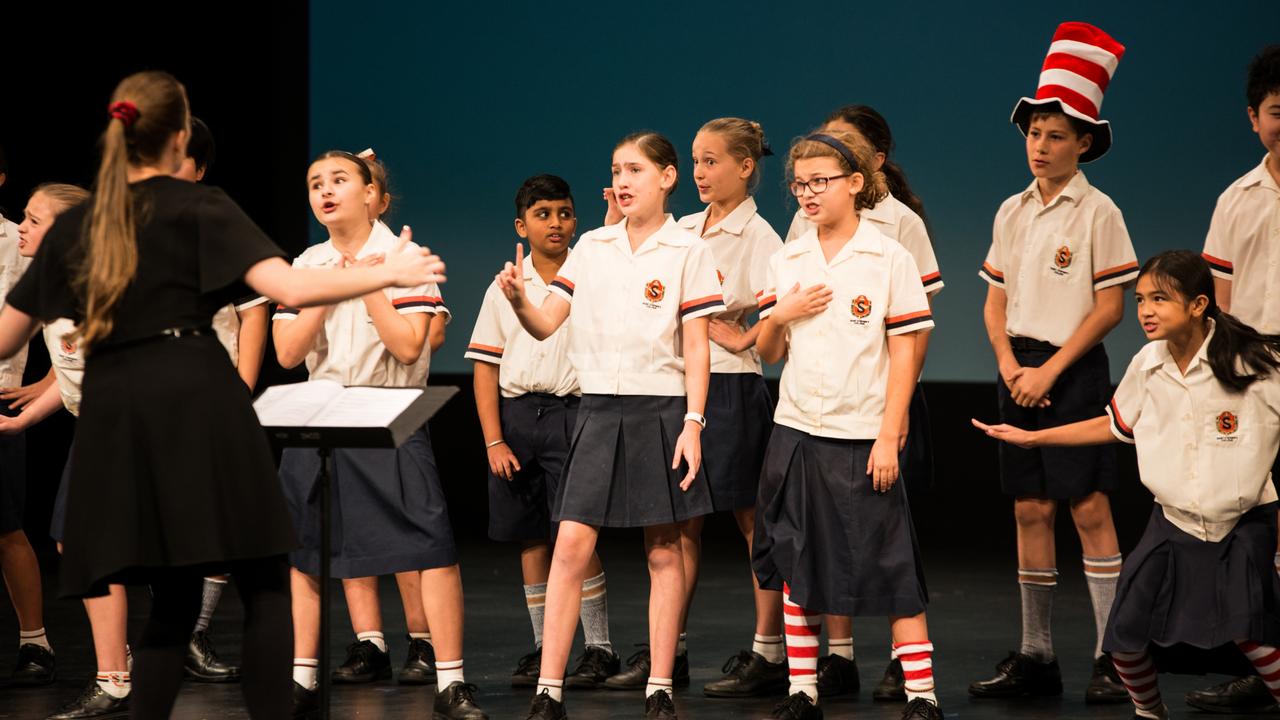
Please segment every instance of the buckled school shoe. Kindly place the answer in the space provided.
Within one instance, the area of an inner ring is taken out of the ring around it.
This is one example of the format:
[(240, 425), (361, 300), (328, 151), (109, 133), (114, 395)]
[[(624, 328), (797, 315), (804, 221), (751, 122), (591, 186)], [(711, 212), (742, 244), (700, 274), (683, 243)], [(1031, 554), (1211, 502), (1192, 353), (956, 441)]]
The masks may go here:
[(772, 694), (779, 691), (784, 691), (788, 683), (788, 669), (785, 662), (771, 663), (758, 653), (750, 650), (744, 650), (729, 659), (722, 668), (723, 677), (704, 686), (704, 696), (718, 698), (749, 697)]

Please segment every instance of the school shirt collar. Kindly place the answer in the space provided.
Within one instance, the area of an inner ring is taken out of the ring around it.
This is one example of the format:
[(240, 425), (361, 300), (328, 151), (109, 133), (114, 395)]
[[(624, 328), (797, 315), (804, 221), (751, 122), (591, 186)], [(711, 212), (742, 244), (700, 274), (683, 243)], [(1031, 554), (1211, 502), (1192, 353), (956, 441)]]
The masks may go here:
[[(390, 252), (398, 238), (385, 223), (379, 220), (373, 223), (369, 237), (356, 255), (357, 259), (377, 253)], [(317, 253), (320, 257), (316, 258), (324, 265), (341, 264), (343, 254), (334, 246), (331, 236)]]
[(1235, 187), (1242, 189), (1246, 189), (1257, 186), (1267, 188), (1280, 195), (1280, 186), (1278, 186), (1275, 179), (1271, 174), (1266, 167), (1268, 156), (1264, 155), (1261, 163), (1241, 178), (1235, 183)]
[(633, 253), (630, 247), (626, 229), (627, 219), (613, 225), (605, 226), (589, 234), (593, 240), (612, 243), (619, 251), (629, 255), (640, 255), (656, 248), (658, 244), (676, 247), (686, 247), (691, 244), (689, 234), (678, 225), (672, 215), (668, 213), (662, 226), (657, 230)]
[(1176, 362), (1168, 348), (1168, 341), (1161, 341), (1156, 352), (1151, 353), (1141, 368), (1146, 372), (1161, 368), (1173, 378), (1182, 381), (1191, 376), (1193, 372), (1200, 366), (1208, 369), (1208, 348), (1216, 328), (1216, 323), (1213, 319), (1208, 318), (1209, 328), (1204, 340), (1195, 355), (1189, 363), (1185, 375), (1178, 367)]
[(684, 217), (679, 223), (681, 227), (697, 235), (709, 235), (718, 230), (737, 236), (741, 236), (747, 224), (757, 211), (757, 206), (753, 197), (749, 196), (714, 226), (703, 231), (707, 210)]
[[(864, 210), (857, 229), (852, 237), (829, 262), (827, 266), (834, 266), (853, 256), (854, 253), (867, 253), (881, 256), (884, 252), (883, 235), (871, 223), (866, 221)], [(817, 227), (815, 225), (798, 238), (784, 245), (785, 257), (792, 258), (811, 252), (822, 258), (822, 251), (818, 237)]]
[(885, 225), (893, 224), (896, 219), (893, 204), (893, 195), (887, 194), (884, 198), (874, 206), (863, 210), (860, 217), (865, 220), (870, 220), (877, 223)]
[(1024, 191), (1021, 198), (1024, 205), (1033, 200), (1047, 209), (1065, 201), (1070, 201), (1078, 205), (1079, 202), (1091, 188), (1082, 170), (1078, 170), (1066, 186), (1047, 206), (1043, 206), (1037, 181), (1034, 178)]
[[(542, 289), (549, 290), (542, 278), (537, 272), (533, 262), (532, 252), (525, 256), (523, 263), (523, 271), (525, 280)], [(571, 248), (568, 252), (572, 252)]]

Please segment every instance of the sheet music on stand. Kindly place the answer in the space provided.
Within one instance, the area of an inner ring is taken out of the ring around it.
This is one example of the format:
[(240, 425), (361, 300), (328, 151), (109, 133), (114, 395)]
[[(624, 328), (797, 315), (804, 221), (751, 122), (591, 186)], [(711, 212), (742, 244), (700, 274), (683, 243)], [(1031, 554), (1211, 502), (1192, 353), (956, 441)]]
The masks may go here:
[(345, 386), (333, 381), (319, 380), (270, 387), (253, 404), (261, 424), (277, 447), (317, 448), (321, 459), (318, 486), (321, 519), (320, 640), (318, 680), (320, 719), (327, 720), (329, 716), (329, 687), (330, 527), (330, 458), (333, 448), (397, 448), (407, 440), (459, 392), (458, 387), (398, 388)]

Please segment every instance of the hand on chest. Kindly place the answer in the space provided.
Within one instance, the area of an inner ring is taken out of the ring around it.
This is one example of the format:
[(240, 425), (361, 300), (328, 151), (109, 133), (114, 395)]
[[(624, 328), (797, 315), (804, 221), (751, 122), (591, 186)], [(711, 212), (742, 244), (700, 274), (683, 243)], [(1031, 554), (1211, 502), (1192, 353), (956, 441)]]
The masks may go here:
[(838, 267), (798, 267), (782, 273), (778, 283), (780, 300), (799, 284), (800, 291), (818, 284), (826, 285), (832, 292), (832, 300), (824, 311), (812, 317), (795, 322), (792, 327), (797, 330), (809, 324), (838, 332), (862, 333), (883, 331), (890, 300), (889, 276), (887, 272), (877, 272), (872, 268)]

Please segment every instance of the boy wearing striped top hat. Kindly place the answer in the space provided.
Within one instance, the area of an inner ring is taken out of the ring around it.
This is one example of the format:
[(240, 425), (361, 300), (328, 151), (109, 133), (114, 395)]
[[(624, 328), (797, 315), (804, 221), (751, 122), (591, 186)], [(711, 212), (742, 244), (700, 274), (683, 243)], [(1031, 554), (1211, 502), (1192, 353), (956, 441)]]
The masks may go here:
[[(1123, 289), (1135, 281), (1139, 268), (1121, 213), (1110, 198), (1089, 184), (1078, 165), (1101, 157), (1111, 146), (1110, 124), (1098, 117), (1103, 94), (1125, 48), (1101, 30), (1085, 23), (1070, 22), (1059, 25), (1042, 68), (1036, 98), (1021, 98), (1010, 119), (1024, 135), (1033, 183), (1001, 204), (995, 219), (992, 245), (979, 274), (989, 285), (983, 316), (999, 370), (997, 386), (1001, 421), (1022, 427), (1048, 428), (1095, 416), (1106, 406), (1110, 389), (1109, 364), (1101, 340), (1123, 319)], [(1086, 702), (1124, 702), (1128, 698), (1111, 662), (1101, 651), (1102, 637), (1122, 563), (1107, 494), (1115, 484), (1116, 468), (1113, 450), (1095, 447), (1026, 449), (1000, 445), (1001, 489), (1014, 497), (1022, 610), (1022, 646), (999, 663), (995, 677), (970, 684), (969, 694), (983, 698), (1061, 695), (1062, 682), (1049, 628), (1057, 576), (1053, 525), (1059, 501), (1067, 502), (1084, 551), (1084, 566), (1098, 633)]]
[[(1246, 91), (1250, 123), (1268, 152), (1259, 164), (1229, 186), (1218, 198), (1202, 253), (1213, 274), (1218, 306), (1263, 334), (1280, 334), (1280, 44), (1265, 47), (1249, 65)], [(1250, 675), (1187, 694), (1186, 703), (1203, 711), (1232, 713), (1265, 711), (1276, 703), (1261, 677)], [(1280, 474), (1280, 457), (1272, 469), (1272, 483)], [(1275, 555), (1276, 568), (1280, 571), (1280, 554)]]

